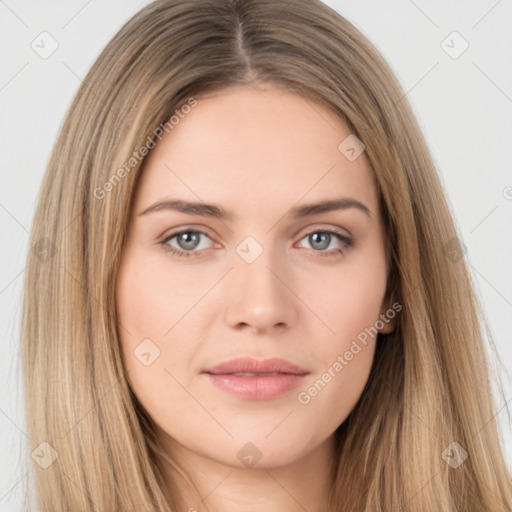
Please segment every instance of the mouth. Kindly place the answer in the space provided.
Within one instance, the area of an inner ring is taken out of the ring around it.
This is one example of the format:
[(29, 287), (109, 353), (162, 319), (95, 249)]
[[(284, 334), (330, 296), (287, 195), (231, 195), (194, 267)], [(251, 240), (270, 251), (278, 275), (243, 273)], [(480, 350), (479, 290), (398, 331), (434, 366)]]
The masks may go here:
[(221, 364), (202, 372), (215, 386), (228, 393), (247, 400), (267, 400), (276, 398), (297, 387), (310, 372), (284, 359), (275, 358), (264, 360), (258, 360), (250, 358), (238, 358)]
[(278, 372), (268, 373), (250, 373), (244, 372), (246, 373), (234, 373), (230, 375), (233, 375), (247, 377), (265, 377), (269, 376), (284, 375)]

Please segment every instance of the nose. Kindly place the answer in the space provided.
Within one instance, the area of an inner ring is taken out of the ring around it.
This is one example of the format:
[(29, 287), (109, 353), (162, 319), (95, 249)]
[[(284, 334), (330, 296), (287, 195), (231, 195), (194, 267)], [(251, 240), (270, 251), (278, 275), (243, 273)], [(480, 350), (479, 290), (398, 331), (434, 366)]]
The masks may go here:
[(235, 329), (240, 330), (246, 329), (261, 332), (273, 332), (289, 328), (295, 324), (298, 316), (297, 303), (300, 302), (294, 292), (293, 280), (290, 272), (285, 270), (285, 265), (280, 265), (265, 252), (256, 261), (249, 263), (242, 260), (237, 261), (231, 273), (233, 281), (229, 283), (230, 291), (224, 312), (226, 324)]

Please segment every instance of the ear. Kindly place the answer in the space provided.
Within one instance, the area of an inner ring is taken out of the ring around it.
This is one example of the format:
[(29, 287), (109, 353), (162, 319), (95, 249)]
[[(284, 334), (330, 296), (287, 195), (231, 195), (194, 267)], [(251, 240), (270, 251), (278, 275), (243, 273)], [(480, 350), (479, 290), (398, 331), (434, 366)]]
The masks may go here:
[(394, 331), (396, 327), (397, 323), (397, 317), (403, 306), (397, 302), (393, 302), (393, 297), (389, 297), (383, 301), (380, 311), (379, 319), (376, 323), (380, 334), (388, 334)]

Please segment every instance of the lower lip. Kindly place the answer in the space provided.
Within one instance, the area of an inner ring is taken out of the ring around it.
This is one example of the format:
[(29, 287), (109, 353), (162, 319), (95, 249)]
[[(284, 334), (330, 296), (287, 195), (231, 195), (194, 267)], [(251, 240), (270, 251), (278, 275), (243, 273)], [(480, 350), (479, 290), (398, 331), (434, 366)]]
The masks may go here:
[(307, 375), (282, 374), (271, 376), (239, 376), (231, 374), (215, 374), (205, 373), (214, 384), (220, 388), (241, 398), (255, 400), (265, 400), (275, 398), (297, 387)]

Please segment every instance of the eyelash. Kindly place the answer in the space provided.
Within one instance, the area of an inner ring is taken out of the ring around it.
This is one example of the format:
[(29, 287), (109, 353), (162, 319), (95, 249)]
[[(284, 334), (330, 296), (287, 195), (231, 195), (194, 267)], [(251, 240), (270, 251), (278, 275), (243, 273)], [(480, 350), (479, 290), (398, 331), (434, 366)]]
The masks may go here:
[[(208, 234), (200, 230), (188, 229), (184, 229), (173, 233), (163, 239), (160, 243), (165, 251), (171, 254), (172, 257), (200, 257), (203, 255), (198, 251), (182, 251), (167, 244), (172, 239), (184, 233), (193, 233), (207, 236), (209, 238)], [(340, 241), (344, 244), (344, 249), (332, 249), (329, 251), (317, 251), (310, 249), (315, 252), (320, 256), (325, 257), (334, 257), (338, 254), (344, 254), (345, 250), (350, 249), (353, 245), (353, 240), (350, 238), (334, 230), (320, 229), (309, 231), (304, 235), (301, 240), (310, 235), (317, 233), (334, 235)]]

